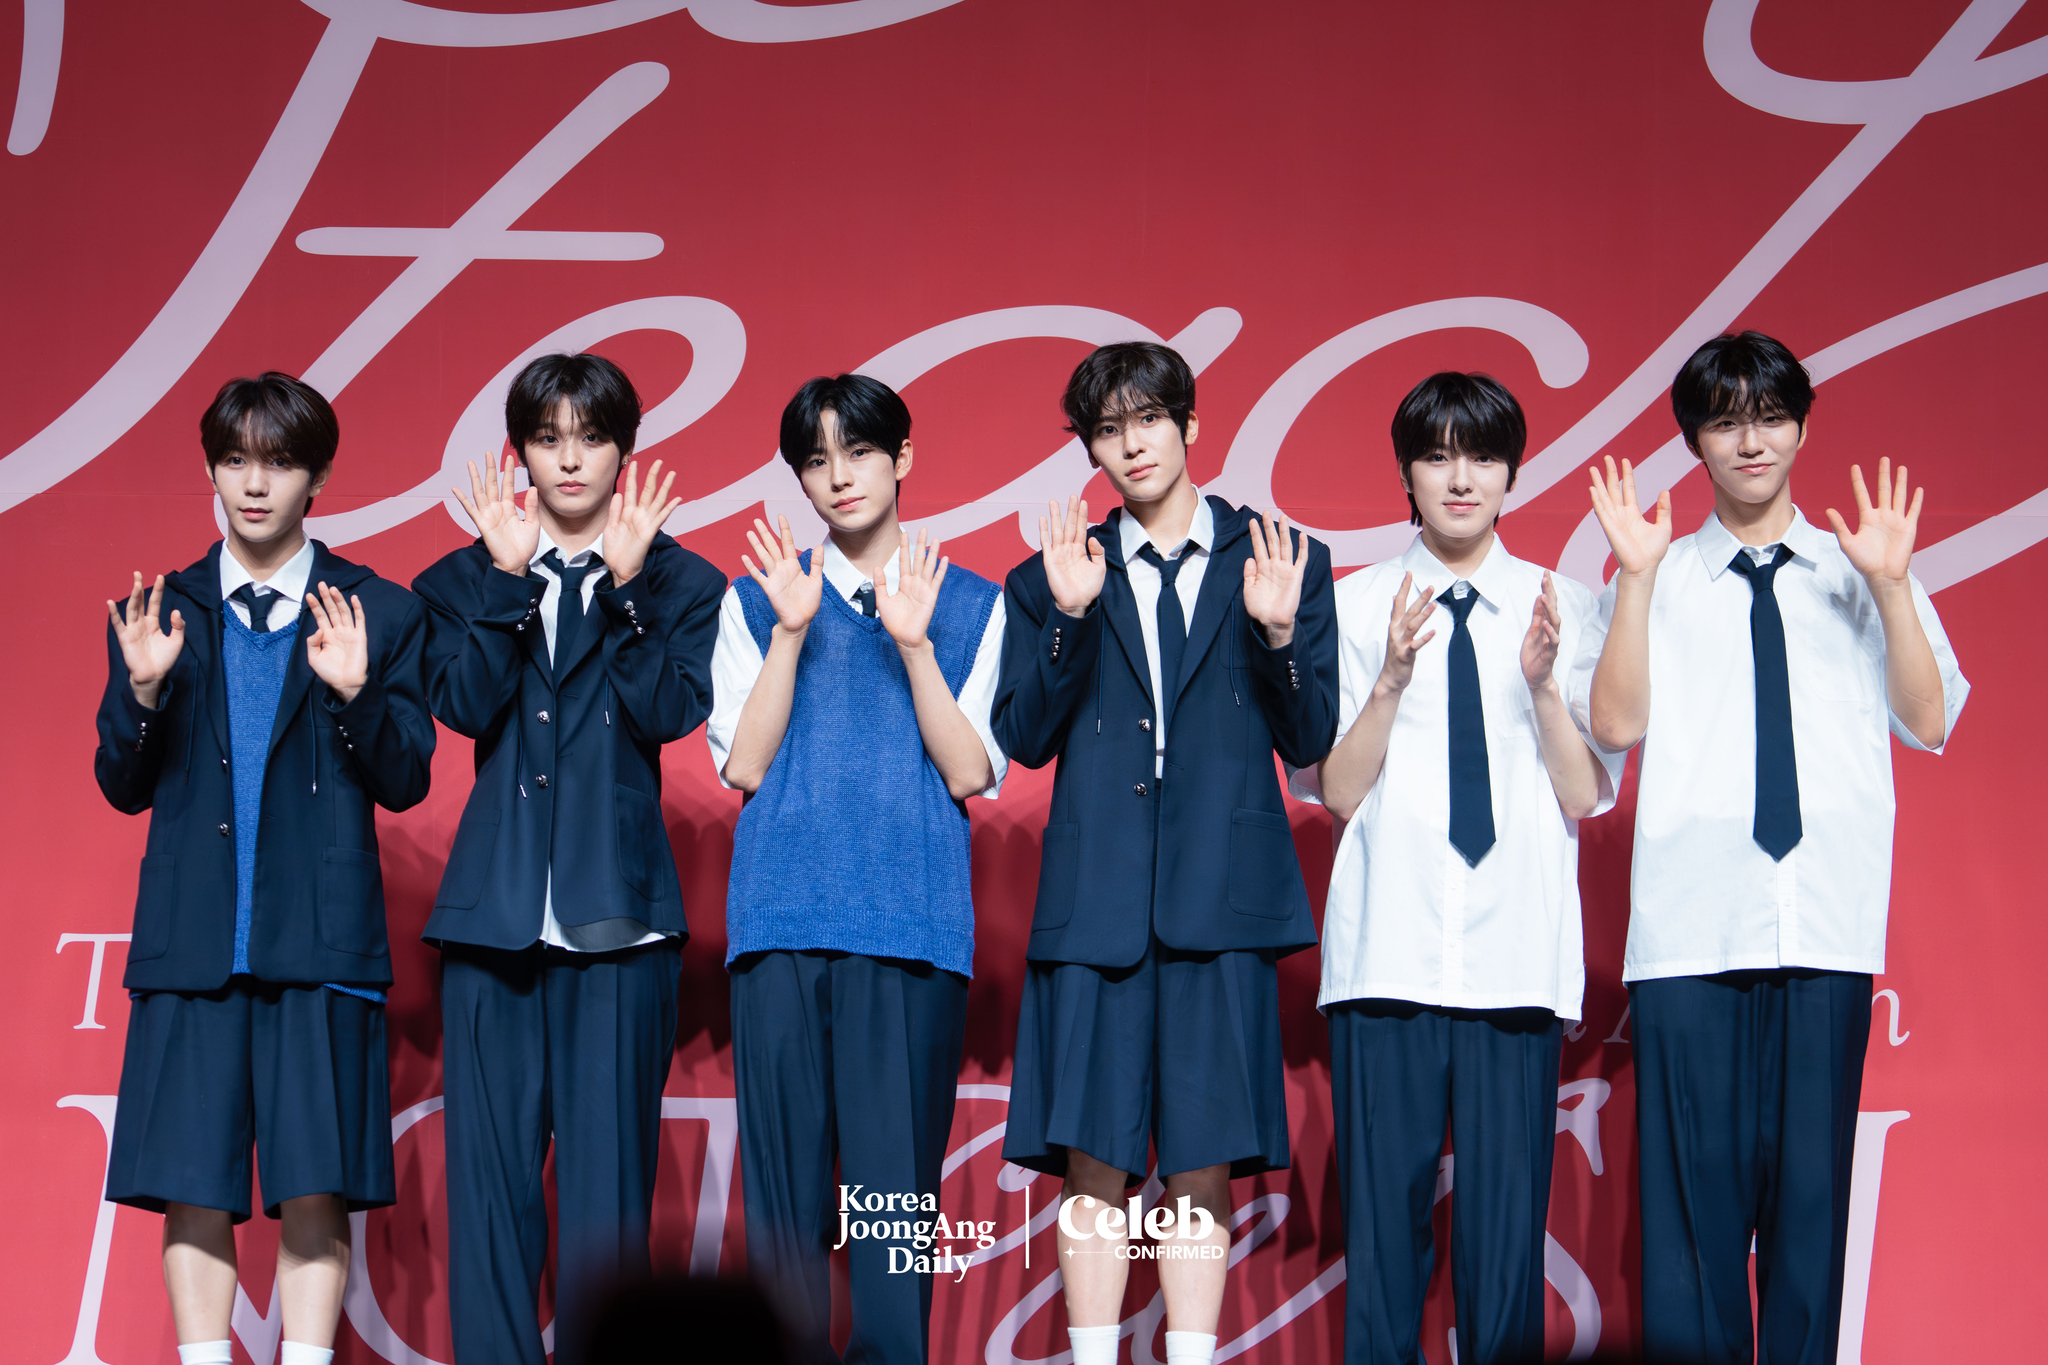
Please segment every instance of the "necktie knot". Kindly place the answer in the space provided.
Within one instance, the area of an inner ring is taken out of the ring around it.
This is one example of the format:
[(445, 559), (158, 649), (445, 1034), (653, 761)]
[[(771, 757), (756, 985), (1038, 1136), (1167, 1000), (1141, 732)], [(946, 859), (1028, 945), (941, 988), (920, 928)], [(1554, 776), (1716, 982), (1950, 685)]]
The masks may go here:
[(551, 549), (539, 561), (555, 575), (558, 585), (558, 596), (555, 608), (555, 629), (551, 647), (551, 662), (558, 681), (583, 622), (586, 606), (582, 589), (587, 578), (604, 567), (601, 558), (593, 551), (585, 555), (582, 565), (568, 565), (557, 548)]
[(854, 602), (864, 617), (873, 618), (878, 616), (875, 585), (871, 583), (863, 583), (854, 593)]
[(1749, 579), (1753, 594), (1763, 594), (1773, 592), (1775, 572), (1793, 557), (1789, 548), (1780, 544), (1768, 563), (1759, 563), (1746, 548), (1738, 550), (1728, 567)]
[(1454, 618), (1454, 626), (1464, 626), (1479, 598), (1476, 589), (1471, 589), (1468, 583), (1468, 591), (1461, 597), (1456, 594), (1456, 584), (1438, 596), (1437, 601), (1451, 612)]
[(1185, 550), (1179, 555), (1169, 559), (1161, 554), (1155, 545), (1148, 543), (1139, 550), (1139, 557), (1152, 565), (1159, 571), (1163, 587), (1170, 588), (1175, 584), (1179, 572), (1190, 557)]
[(275, 598), (280, 595), (271, 589), (251, 583), (243, 583), (229, 595), (244, 606), (248, 612), (250, 629), (254, 633), (268, 633), (270, 609)]

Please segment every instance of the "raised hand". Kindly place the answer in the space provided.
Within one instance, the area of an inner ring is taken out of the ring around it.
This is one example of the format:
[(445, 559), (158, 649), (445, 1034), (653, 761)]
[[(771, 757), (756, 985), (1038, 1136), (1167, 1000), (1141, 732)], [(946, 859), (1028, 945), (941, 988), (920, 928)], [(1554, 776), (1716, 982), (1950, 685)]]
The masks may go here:
[(671, 514), (679, 507), (683, 499), (669, 497), (675, 475), (672, 470), (655, 488), (663, 463), (657, 459), (649, 469), (644, 487), (636, 487), (636, 464), (628, 463), (623, 490), (612, 495), (604, 538), (605, 562), (615, 586), (627, 582), (640, 572), (653, 538)]
[(1543, 577), (1543, 587), (1534, 604), (1530, 626), (1521, 645), (1520, 660), (1523, 675), (1532, 692), (1540, 691), (1553, 683), (1555, 665), (1560, 649), (1561, 618), (1554, 581), (1547, 571)]
[(824, 547), (822, 543), (812, 551), (810, 572), (804, 572), (786, 516), (778, 516), (779, 540), (759, 517), (755, 519), (755, 529), (747, 530), (747, 538), (761, 562), (759, 567), (743, 553), (742, 564), (767, 595), (777, 617), (777, 628), (792, 634), (804, 633), (819, 609), (824, 581)]
[(926, 542), (926, 532), (921, 529), (914, 549), (905, 529), (898, 550), (899, 579), (896, 593), (888, 593), (883, 583), (877, 583), (877, 616), (900, 649), (916, 649), (928, 646), (927, 631), (949, 563), (941, 554), (939, 541)]
[(110, 620), (120, 644), (135, 697), (146, 707), (155, 708), (163, 683), (183, 648), (185, 628), (181, 613), (174, 608), (168, 634), (161, 629), (160, 616), (165, 577), (158, 574), (145, 602), (142, 574), (135, 572), (125, 619), (113, 600), (106, 601)]
[(1247, 613), (1261, 625), (1268, 644), (1276, 649), (1290, 642), (1300, 597), (1307, 554), (1306, 544), (1296, 545), (1283, 512), (1276, 512), (1250, 522), (1252, 558), (1244, 564), (1243, 600)]
[(541, 528), (537, 517), (539, 490), (530, 486), (523, 500), (523, 514), (513, 491), (516, 462), (506, 455), (501, 473), (495, 459), (490, 463), (488, 480), (480, 475), (475, 461), (468, 464), (473, 499), (458, 488), (452, 490), (476, 526), (494, 565), (504, 572), (523, 577), (537, 548)]
[(1088, 538), (1088, 504), (1077, 497), (1070, 497), (1064, 520), (1056, 501), (1049, 502), (1049, 518), (1039, 518), (1040, 544), (1049, 587), (1056, 605), (1065, 615), (1076, 617), (1083, 616), (1102, 591), (1106, 570), (1106, 554), (1100, 543)]
[(342, 593), (323, 582), (305, 598), (318, 628), (307, 641), (308, 661), (312, 670), (344, 704), (353, 701), (367, 681), (369, 657), (366, 620), (359, 597), (344, 599)]
[(1859, 466), (1852, 465), (1851, 480), (1859, 515), (1859, 525), (1852, 535), (1841, 515), (1832, 506), (1825, 511), (1844, 553), (1874, 589), (1884, 583), (1903, 584), (1907, 578), (1925, 488), (1912, 490), (1909, 503), (1907, 468), (1902, 464), (1893, 480), (1887, 456), (1880, 459), (1876, 502), (1872, 502)]
[(1671, 503), (1668, 491), (1659, 494), (1655, 521), (1644, 518), (1636, 494), (1631, 463), (1624, 458), (1617, 473), (1613, 456), (1607, 456), (1605, 481), (1597, 467), (1590, 468), (1592, 505), (1622, 573), (1634, 576), (1652, 572), (1662, 560), (1671, 543), (1672, 521)]
[(1411, 606), (1407, 601), (1412, 582), (1412, 574), (1405, 574), (1401, 585), (1392, 601), (1386, 654), (1380, 676), (1380, 683), (1395, 693), (1403, 692), (1411, 681), (1416, 657), (1420, 647), (1435, 637), (1435, 630), (1417, 633), (1437, 607), (1433, 587), (1423, 587)]

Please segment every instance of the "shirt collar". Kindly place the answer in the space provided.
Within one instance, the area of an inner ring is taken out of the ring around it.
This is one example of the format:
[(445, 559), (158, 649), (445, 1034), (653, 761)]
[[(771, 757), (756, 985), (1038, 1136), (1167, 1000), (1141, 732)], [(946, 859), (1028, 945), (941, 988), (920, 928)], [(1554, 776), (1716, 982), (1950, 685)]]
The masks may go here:
[[(535, 552), (529, 562), (529, 567), (547, 568), (552, 574), (552, 569), (542, 563), (549, 553), (558, 553), (560, 548), (552, 539), (544, 527), (540, 530)], [(598, 539), (581, 551), (564, 557), (563, 562), (567, 567), (578, 567), (589, 562), (592, 555), (603, 560), (603, 538), (601, 534)]]
[[(1212, 509), (1197, 487), (1197, 506), (1184, 541), (1173, 548), (1173, 557), (1179, 557), (1190, 545), (1208, 555), (1215, 543), (1215, 521)], [(1152, 541), (1140, 523), (1126, 509), (1118, 508), (1118, 531), (1124, 562), (1128, 564), (1135, 560), (1144, 546)]]
[[(870, 585), (872, 581), (856, 567), (831, 538), (826, 537), (824, 571), (827, 580), (849, 603), (861, 587)], [(884, 567), (884, 585), (891, 596), (895, 591), (899, 576), (899, 558), (893, 554)]]
[[(1743, 545), (1719, 520), (1717, 513), (1711, 511), (1693, 539), (1711, 579), (1718, 579)], [(1820, 531), (1804, 518), (1803, 513), (1795, 507), (1793, 520), (1779, 542), (1791, 550), (1795, 558), (1804, 560), (1809, 567), (1817, 567), (1829, 546), (1835, 543), (1833, 537)]]
[(243, 584), (254, 583), (303, 606), (315, 556), (314, 542), (308, 537), (296, 554), (270, 576), (268, 580), (259, 582), (223, 543), (219, 557), (219, 571), (222, 601), (226, 600)]
[[(1478, 569), (1465, 579), (1484, 601), (1499, 609), (1507, 605), (1511, 587), (1511, 556), (1497, 530), (1490, 548)], [(1414, 575), (1414, 588), (1434, 587), (1439, 596), (1459, 579), (1427, 547), (1419, 532), (1400, 561), (1403, 571)]]

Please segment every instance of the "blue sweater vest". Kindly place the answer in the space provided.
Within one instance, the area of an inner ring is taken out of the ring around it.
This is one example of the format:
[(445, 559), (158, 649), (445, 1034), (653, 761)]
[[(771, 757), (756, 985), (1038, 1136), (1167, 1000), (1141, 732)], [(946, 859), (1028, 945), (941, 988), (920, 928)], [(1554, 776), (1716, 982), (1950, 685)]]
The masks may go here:
[(275, 718), (299, 622), (260, 634), (243, 624), (230, 605), (223, 604), (223, 657), (230, 737), (235, 818), (236, 902), (233, 973), (249, 973), (248, 945), (251, 932), (256, 855), (264, 779)]
[[(974, 936), (968, 819), (924, 749), (905, 667), (887, 630), (828, 586), (799, 656), (791, 714), (780, 750), (736, 826), (727, 904), (729, 963), (746, 952), (822, 950), (926, 961), (945, 970), (971, 976)], [(942, 675), (956, 698), (968, 677), (1000, 589), (954, 564), (949, 569), (928, 631)], [(749, 629), (765, 655), (776, 616), (766, 596), (749, 576), (735, 580)]]

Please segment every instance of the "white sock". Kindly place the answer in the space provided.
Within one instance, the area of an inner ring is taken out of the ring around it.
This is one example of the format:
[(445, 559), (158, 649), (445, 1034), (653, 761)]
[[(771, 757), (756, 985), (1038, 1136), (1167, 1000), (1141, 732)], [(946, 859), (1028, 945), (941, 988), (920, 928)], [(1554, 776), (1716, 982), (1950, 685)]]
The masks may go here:
[(222, 1340), (178, 1345), (179, 1365), (232, 1365), (232, 1349), (230, 1340)]
[(1067, 1328), (1073, 1353), (1073, 1365), (1114, 1365), (1121, 1328), (1116, 1325), (1083, 1328), (1071, 1327)]
[(1165, 1334), (1165, 1341), (1167, 1365), (1212, 1365), (1218, 1338), (1213, 1334), (1169, 1330)]
[(334, 1350), (286, 1340), (283, 1342), (279, 1365), (331, 1365), (334, 1355)]

